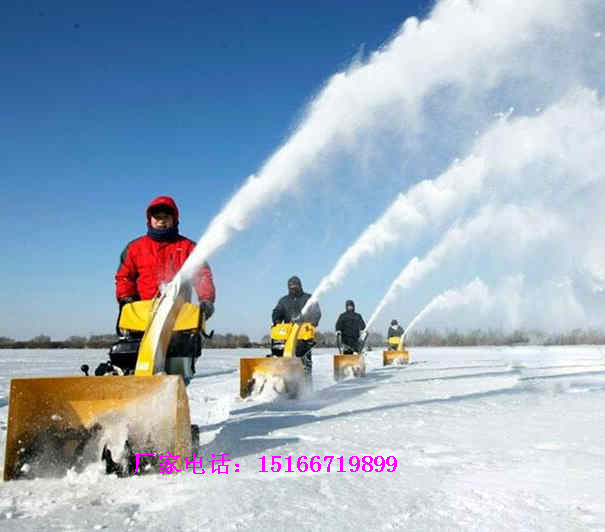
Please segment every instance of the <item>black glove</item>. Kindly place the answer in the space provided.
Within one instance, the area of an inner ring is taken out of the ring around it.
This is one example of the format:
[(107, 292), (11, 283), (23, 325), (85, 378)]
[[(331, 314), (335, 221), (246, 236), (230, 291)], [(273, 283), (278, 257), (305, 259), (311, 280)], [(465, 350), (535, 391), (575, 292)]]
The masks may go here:
[(212, 301), (208, 300), (204, 300), (200, 301), (200, 307), (203, 313), (204, 313), (205, 319), (208, 319), (213, 315), (214, 311), (214, 305)]

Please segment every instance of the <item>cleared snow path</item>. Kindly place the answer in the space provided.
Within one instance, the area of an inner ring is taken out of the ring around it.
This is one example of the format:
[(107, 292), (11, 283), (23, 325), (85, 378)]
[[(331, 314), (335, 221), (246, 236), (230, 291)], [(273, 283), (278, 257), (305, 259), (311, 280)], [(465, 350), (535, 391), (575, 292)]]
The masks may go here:
[[(336, 383), (332, 379), (332, 351), (316, 350), (314, 358), (314, 391), (301, 400), (241, 400), (238, 396), (238, 357), (254, 355), (255, 350), (207, 350), (188, 389), (193, 422), (202, 425), (200, 457), (230, 453), (229, 474), (187, 472), (120, 479), (104, 475), (99, 464), (61, 479), (0, 483), (0, 530), (261, 530), (345, 530), (605, 530), (605, 347), (411, 349), (413, 365), (381, 368), (381, 351), (369, 353), (367, 378)], [(3, 463), (9, 379), (14, 376), (73, 375), (85, 361), (93, 367), (105, 357), (104, 351), (52, 350), (0, 350), (0, 441)], [(395, 456), (398, 462), (395, 472), (337, 472), (339, 456), (344, 456), (346, 470), (350, 456)], [(299, 456), (321, 456), (321, 472), (297, 472), (295, 463)], [(282, 470), (270, 472), (271, 456), (281, 456)], [(329, 473), (323, 456), (336, 456)], [(292, 457), (293, 472), (285, 472), (287, 456)], [(259, 472), (265, 455), (268, 473)]]

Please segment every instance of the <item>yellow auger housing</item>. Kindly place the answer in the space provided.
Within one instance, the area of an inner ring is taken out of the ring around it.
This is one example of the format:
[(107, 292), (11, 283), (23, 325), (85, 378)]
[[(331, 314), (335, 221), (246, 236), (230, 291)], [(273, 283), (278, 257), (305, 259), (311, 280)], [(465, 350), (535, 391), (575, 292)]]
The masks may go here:
[(333, 356), (333, 363), (334, 379), (337, 381), (350, 377), (364, 377), (366, 373), (365, 355), (354, 352), (353, 354), (338, 354)]
[(409, 353), (404, 346), (404, 340), (403, 335), (401, 337), (397, 336), (389, 337), (388, 342), (389, 346), (388, 350), (383, 351), (383, 366), (395, 364), (409, 364)]
[[(120, 330), (144, 331), (136, 356), (134, 375), (118, 375), (63, 377), (19, 378), (11, 380), (4, 469), (4, 480), (45, 476), (60, 476), (71, 468), (79, 469), (108, 455), (115, 465), (122, 465), (115, 472), (126, 474), (131, 472), (134, 456), (140, 453), (178, 456), (177, 468), (185, 469), (185, 459), (192, 454), (192, 436), (189, 406), (183, 378), (180, 374), (166, 375), (168, 346), (174, 331), (198, 330), (204, 324), (198, 307), (185, 302), (171, 283), (162, 295), (152, 301), (142, 301), (125, 305), (119, 323)], [(147, 457), (148, 463), (153, 464), (153, 458)]]
[(185, 470), (185, 457), (192, 455), (190, 412), (183, 379), (175, 375), (153, 375), (155, 376), (53, 377), (11, 379), (4, 470), (4, 480), (62, 476), (68, 469), (81, 467), (101, 459), (105, 447), (109, 448), (118, 462), (127, 442), (132, 454), (155, 452), (156, 457), (168, 454), (178, 457), (178, 469)]
[(339, 352), (340, 353), (333, 356), (333, 367), (334, 379), (337, 381), (350, 377), (363, 377), (366, 373), (365, 357), (362, 351), (367, 337), (367, 332), (362, 333), (362, 339), (361, 346), (358, 348), (361, 352), (342, 353), (344, 346), (341, 346), (340, 335), (340, 332), (337, 333), (337, 341)]
[(276, 377), (282, 381), (285, 393), (291, 397), (299, 396), (304, 386), (305, 378), (305, 370), (300, 358), (296, 356), (297, 347), (299, 342), (312, 342), (315, 337), (315, 327), (310, 323), (280, 323), (273, 326), (270, 332), (272, 347), (272, 354), (265, 357), (244, 358), (240, 359), (240, 395), (243, 399), (249, 396), (255, 391), (262, 391), (257, 389), (259, 381), (264, 381)]

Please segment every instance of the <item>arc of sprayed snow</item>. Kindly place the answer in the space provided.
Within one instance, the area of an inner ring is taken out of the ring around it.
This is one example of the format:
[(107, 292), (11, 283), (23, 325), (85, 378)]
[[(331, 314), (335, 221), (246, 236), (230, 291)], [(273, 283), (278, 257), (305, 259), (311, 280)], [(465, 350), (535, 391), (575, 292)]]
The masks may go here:
[(322, 278), (305, 307), (304, 312), (311, 303), (316, 301), (325, 293), (340, 283), (352, 268), (356, 266), (362, 258), (373, 255), (387, 247), (400, 241), (403, 233), (411, 238), (415, 232), (431, 223), (439, 223), (458, 207), (462, 207), (479, 194), (487, 172), (486, 160), (471, 154), (462, 164), (456, 163), (435, 180), (425, 180), (413, 186), (408, 193), (400, 193), (388, 208), (374, 223), (370, 224), (338, 260), (330, 273)]
[(460, 289), (450, 289), (436, 296), (411, 320), (402, 336), (404, 341), (408, 334), (421, 319), (436, 308), (444, 309), (467, 304), (476, 298), (485, 299), (488, 295), (488, 287), (480, 278), (476, 277), (475, 279)]
[(520, 250), (535, 241), (539, 241), (565, 230), (565, 223), (558, 215), (540, 207), (522, 207), (515, 205), (507, 205), (500, 207), (489, 205), (480, 210), (478, 214), (465, 223), (453, 226), (422, 260), (415, 257), (406, 265), (392, 283), (368, 321), (366, 330), (369, 330), (385, 306), (393, 301), (399, 291), (410, 287), (413, 283), (421, 280), (437, 268), (449, 256), (482, 239), (489, 238), (492, 243), (495, 238), (500, 238), (500, 247), (506, 246), (505, 237), (511, 237), (510, 246)]
[[(560, 171), (541, 184), (543, 189), (559, 186), (570, 187), (567, 169), (574, 169), (580, 176), (573, 189), (588, 185), (601, 178), (600, 169), (601, 146), (605, 140), (605, 107), (594, 90), (575, 88), (537, 116), (523, 116), (512, 119), (507, 116), (501, 117), (475, 142), (470, 155), (460, 162), (456, 161), (444, 172), (433, 180), (424, 180), (398, 196), (377, 220), (367, 227), (352, 245), (342, 254), (328, 275), (324, 276), (313, 293), (309, 304), (342, 282), (346, 276), (363, 258), (374, 255), (406, 238), (414, 238), (423, 227), (442, 224), (448, 217), (452, 217), (463, 211), (474, 199), (479, 198), (488, 181), (493, 182), (496, 191), (499, 184), (505, 184), (507, 193), (527, 186), (516, 178), (524, 167), (538, 160), (555, 158)], [(577, 124), (574, 128), (567, 127), (569, 123)], [(527, 191), (521, 190), (521, 194), (526, 195)], [(540, 187), (540, 182), (532, 185)]]
[[(276, 200), (299, 180), (301, 175), (315, 163), (322, 152), (333, 143), (348, 145), (361, 127), (374, 123), (377, 109), (392, 103), (401, 106), (411, 117), (432, 88), (449, 82), (464, 86), (474, 82), (470, 73), (489, 65), (490, 78), (493, 82), (507, 73), (508, 69), (517, 67), (517, 62), (485, 61), (486, 56), (515, 57), (523, 42), (516, 37), (521, 34), (531, 34), (537, 29), (555, 31), (569, 26), (566, 0), (548, 0), (548, 10), (542, 4), (545, 0), (526, 2), (521, 10), (512, 2), (481, 3), (445, 1), (438, 2), (428, 18), (421, 22), (414, 17), (407, 19), (393, 39), (379, 51), (373, 53), (367, 63), (352, 66), (349, 70), (334, 75), (308, 107), (306, 114), (294, 133), (268, 160), (257, 175), (252, 175), (214, 219), (179, 274), (190, 278), (194, 270), (230, 239), (233, 233), (245, 229), (256, 213)], [(389, 81), (376, 84), (377, 79)], [(459, 38), (462, 30), (465, 38)]]

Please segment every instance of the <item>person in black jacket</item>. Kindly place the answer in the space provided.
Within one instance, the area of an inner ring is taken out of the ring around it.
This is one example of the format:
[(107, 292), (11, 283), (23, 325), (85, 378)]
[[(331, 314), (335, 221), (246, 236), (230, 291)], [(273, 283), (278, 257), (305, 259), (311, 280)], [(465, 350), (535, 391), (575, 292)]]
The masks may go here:
[(397, 320), (393, 319), (391, 322), (391, 326), (389, 327), (387, 335), (387, 339), (393, 337), (400, 337), (404, 334), (404, 329), (399, 325)]
[(299, 277), (294, 276), (289, 279), (287, 284), (288, 290), (288, 294), (280, 299), (277, 304), (272, 313), (272, 318), (273, 324), (284, 322), (302, 321), (311, 323), (317, 327), (321, 317), (321, 312), (317, 302), (311, 303), (303, 316), (300, 315), (303, 308), (311, 296), (310, 294), (303, 292), (301, 281)]
[(355, 303), (351, 300), (347, 300), (345, 304), (346, 311), (339, 316), (335, 326), (336, 331), (341, 335), (341, 339), (343, 346), (343, 354), (349, 354), (358, 352), (361, 347), (359, 341), (361, 332), (366, 326), (361, 314), (355, 312)]
[[(280, 298), (272, 313), (272, 317), (273, 325), (282, 322), (309, 322), (317, 326), (321, 317), (321, 311), (317, 302), (313, 301), (308, 307), (302, 315), (301, 314), (304, 307), (312, 295), (303, 291), (300, 278), (296, 276), (292, 276), (287, 282), (288, 294)], [(309, 341), (298, 341), (296, 348), (296, 356), (301, 357), (307, 377), (310, 378), (312, 371), (312, 356), (311, 349), (315, 342)], [(276, 356), (283, 356), (283, 349), (277, 350), (272, 348), (272, 354)]]

